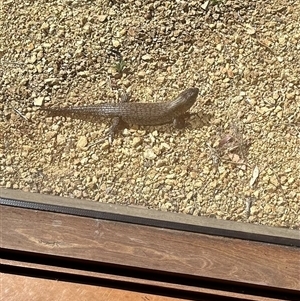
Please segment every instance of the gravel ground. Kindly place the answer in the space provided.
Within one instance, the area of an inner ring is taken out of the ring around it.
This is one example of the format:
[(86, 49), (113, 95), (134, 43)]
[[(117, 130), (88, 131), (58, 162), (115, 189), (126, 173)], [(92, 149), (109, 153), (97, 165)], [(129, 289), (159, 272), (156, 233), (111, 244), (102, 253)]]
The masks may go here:
[[(115, 203), (141, 206), (162, 210), (298, 229), (300, 225), (300, 168), (299, 133), (300, 113), (300, 2), (288, 0), (258, 1), (141, 1), (137, 0), (111, 1), (98, 0), (92, 1), (38, 0), (34, 1), (4, 0), (1, 13), (0, 76), (1, 83), (0, 100), (0, 187)], [(39, 110), (39, 106), (59, 106), (84, 105), (105, 102), (117, 102), (124, 91), (131, 96), (130, 101), (153, 102), (171, 100), (183, 90), (195, 86), (200, 88), (200, 94), (191, 111), (199, 113), (190, 119), (185, 130), (176, 130), (170, 125), (154, 127), (131, 127), (120, 131), (111, 145), (107, 140), (107, 131), (111, 122), (97, 123), (63, 117), (50, 117)]]

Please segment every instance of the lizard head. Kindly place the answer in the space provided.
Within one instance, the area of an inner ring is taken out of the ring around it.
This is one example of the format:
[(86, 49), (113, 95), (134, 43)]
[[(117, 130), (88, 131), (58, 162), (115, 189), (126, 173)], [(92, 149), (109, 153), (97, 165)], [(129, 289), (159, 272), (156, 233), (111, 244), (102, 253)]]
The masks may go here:
[(180, 93), (178, 97), (174, 100), (170, 102), (170, 109), (176, 110), (177, 113), (178, 111), (178, 115), (181, 115), (190, 109), (190, 108), (195, 102), (197, 98), (199, 91), (199, 89), (194, 87), (193, 88), (189, 88)]

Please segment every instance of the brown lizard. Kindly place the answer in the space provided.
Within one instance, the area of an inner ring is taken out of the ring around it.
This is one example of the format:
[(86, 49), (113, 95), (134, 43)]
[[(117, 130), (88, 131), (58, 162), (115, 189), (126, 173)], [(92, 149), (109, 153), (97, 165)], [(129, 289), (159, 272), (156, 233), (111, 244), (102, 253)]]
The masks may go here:
[(146, 103), (127, 102), (113, 103), (103, 103), (95, 105), (72, 107), (42, 108), (41, 109), (49, 112), (53, 115), (86, 115), (96, 117), (104, 117), (113, 118), (113, 124), (110, 130), (110, 134), (112, 138), (116, 129), (120, 124), (122, 122), (127, 124), (146, 125), (160, 125), (172, 122), (175, 127), (183, 127), (184, 123), (184, 117), (188, 114), (187, 112), (195, 102), (199, 92), (199, 88), (188, 88), (179, 94), (179, 96), (170, 102)]

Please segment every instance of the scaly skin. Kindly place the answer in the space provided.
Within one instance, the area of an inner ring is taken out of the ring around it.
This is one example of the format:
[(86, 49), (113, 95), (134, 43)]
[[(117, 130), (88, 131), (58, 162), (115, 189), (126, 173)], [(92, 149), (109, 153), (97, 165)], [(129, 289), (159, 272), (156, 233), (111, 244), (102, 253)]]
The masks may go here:
[(185, 115), (187, 112), (195, 102), (197, 98), (199, 90), (198, 88), (189, 88), (180, 93), (178, 97), (172, 101), (168, 102), (148, 103), (125, 102), (115, 103), (104, 103), (95, 105), (87, 106), (56, 108), (41, 108), (41, 109), (49, 112), (53, 115), (86, 115), (96, 117), (103, 117), (114, 118), (114, 124), (111, 130), (111, 134), (112, 136), (119, 122), (124, 122), (129, 124), (144, 125), (159, 125), (172, 122), (176, 126), (181, 126)]

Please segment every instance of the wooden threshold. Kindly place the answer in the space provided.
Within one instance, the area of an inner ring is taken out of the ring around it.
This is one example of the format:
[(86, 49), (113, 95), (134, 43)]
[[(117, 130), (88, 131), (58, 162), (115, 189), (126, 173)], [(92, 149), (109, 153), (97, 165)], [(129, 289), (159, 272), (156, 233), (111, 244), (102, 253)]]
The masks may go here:
[[(177, 225), (186, 223), (203, 230), (208, 229), (211, 233), (215, 227), (217, 233), (223, 225), (228, 233), (230, 229), (233, 233), (245, 233), (245, 239), (233, 238), (215, 235), (169, 229), (113, 220), (59, 213), (15, 207), (10, 205), (0, 205), (1, 229), (1, 261), (2, 283), (11, 283), (9, 279), (24, 279), (45, 283), (45, 289), (52, 287), (55, 283), (54, 279), (58, 279), (59, 285), (83, 285), (85, 289), (109, 289), (113, 292), (136, 293), (138, 298), (145, 295), (194, 300), (298, 300), (300, 288), (300, 253), (297, 244), (299, 240), (299, 232), (295, 230), (271, 228), (247, 224), (235, 223), (169, 213), (164, 213), (150, 210), (45, 196), (37, 194), (25, 194), (21, 192), (1, 189), (0, 197), (9, 199), (81, 209), (91, 211), (129, 216), (165, 222), (164, 215), (168, 221), (175, 221)], [(269, 231), (272, 244), (264, 242), (246, 240), (248, 236), (254, 233), (254, 237), (267, 238)], [(284, 244), (290, 242), (292, 246), (285, 246), (275, 243), (276, 238)]]
[(0, 293), (0, 299), (8, 301), (16, 300), (29, 301), (41, 300), (46, 301), (60, 300), (69, 301), (96, 300), (117, 301), (115, 300), (146, 301), (180, 301), (185, 299), (183, 299), (159, 296), (149, 294), (104, 287), (82, 284), (39, 278), (35, 278), (24, 276), (8, 274), (0, 274)]

